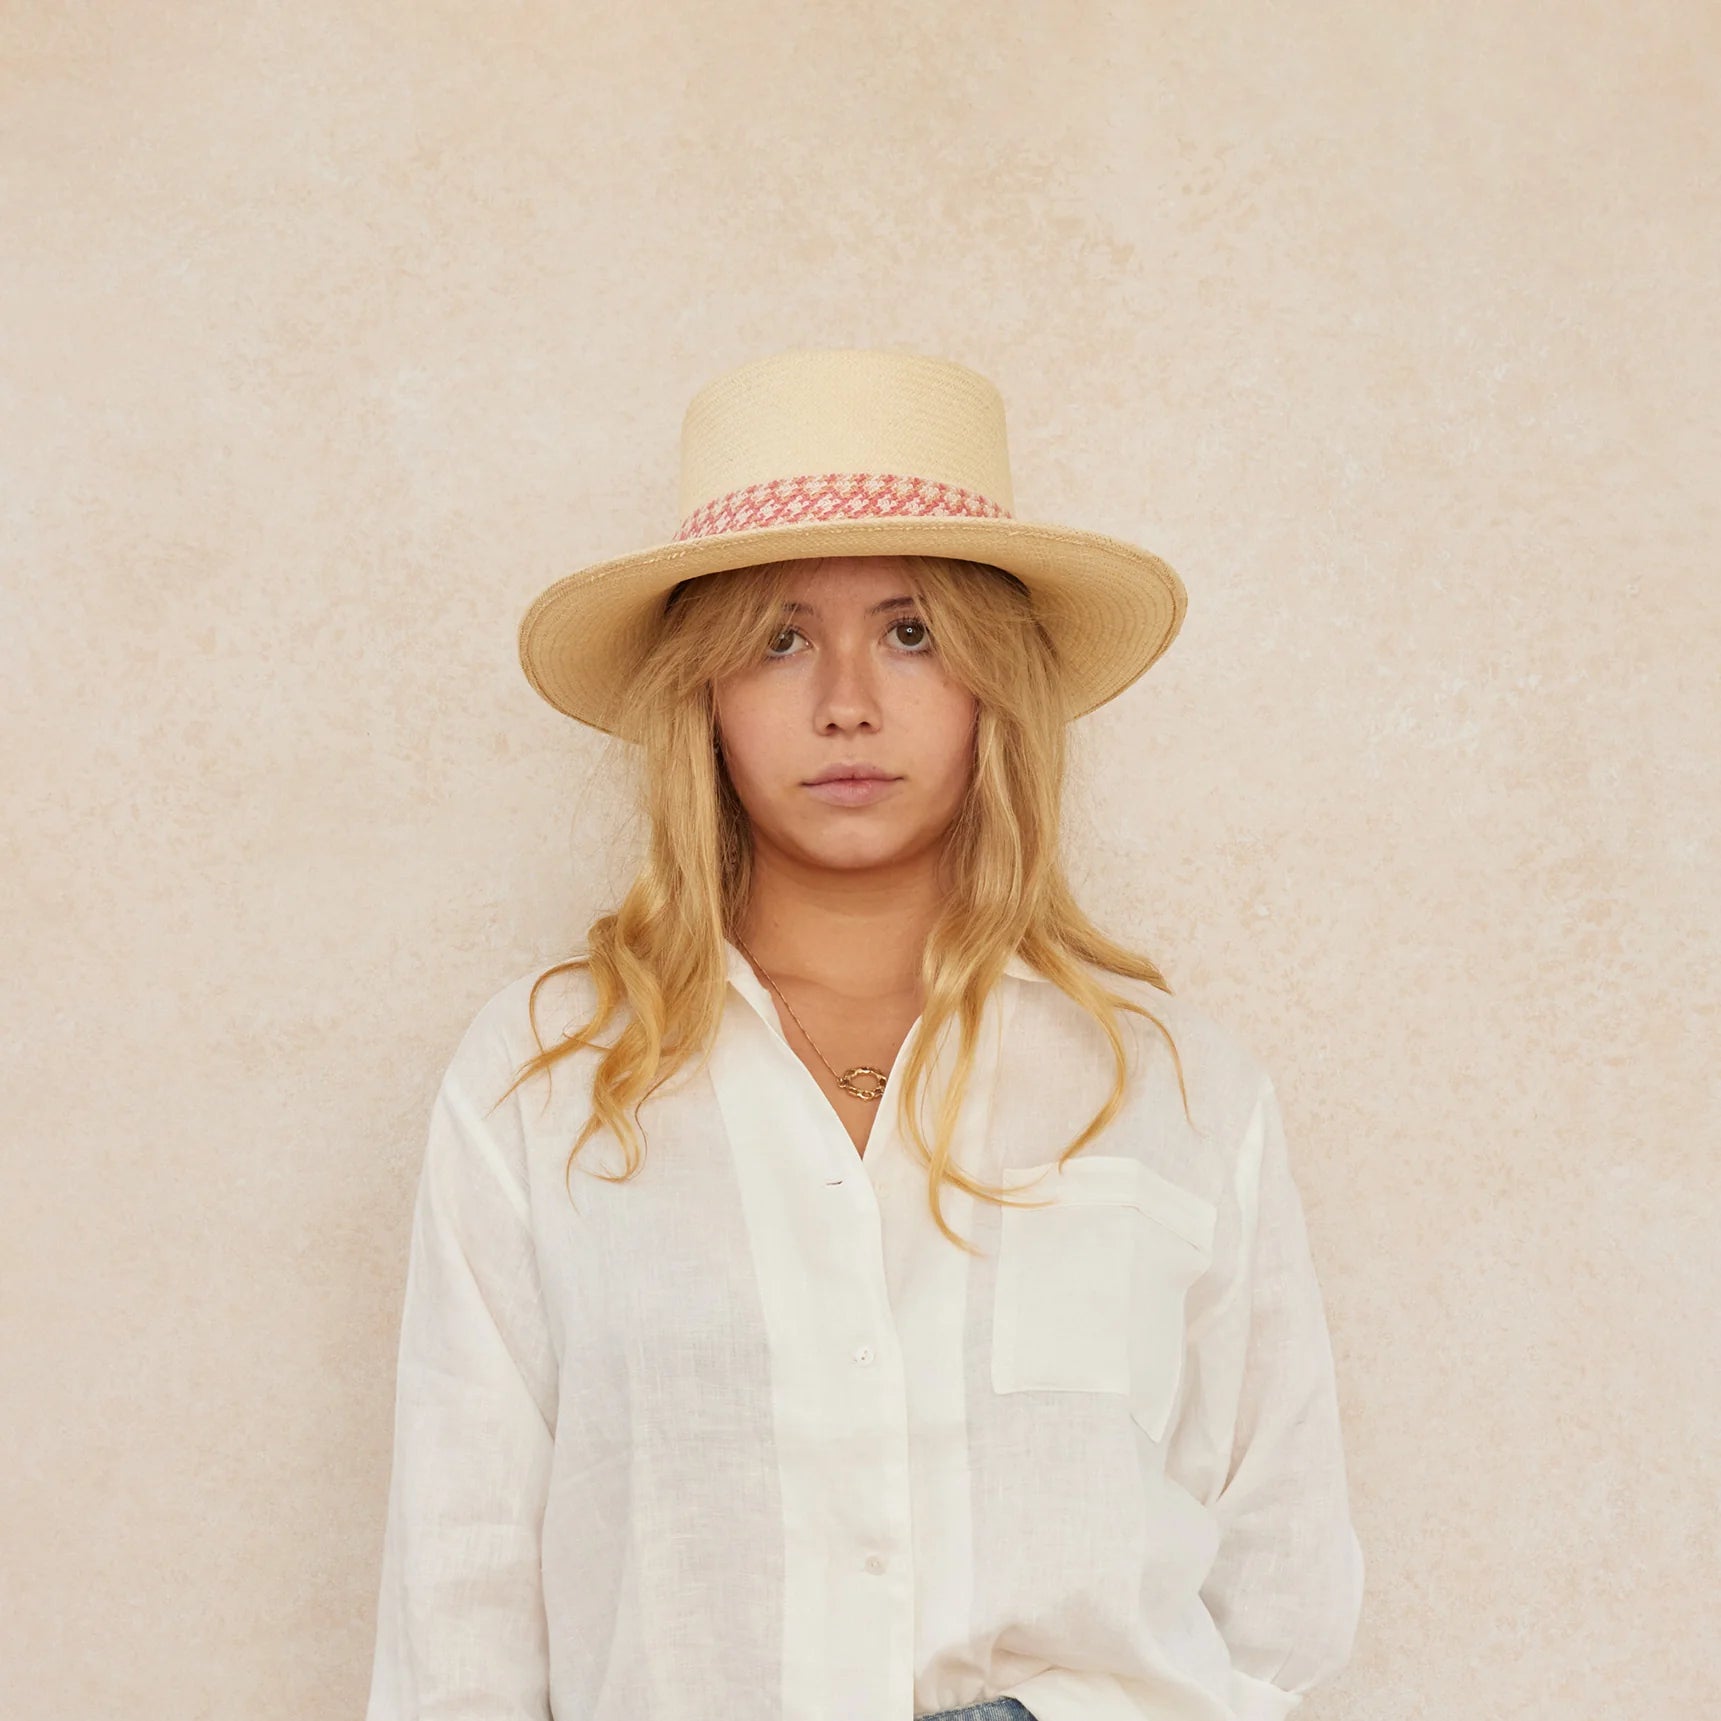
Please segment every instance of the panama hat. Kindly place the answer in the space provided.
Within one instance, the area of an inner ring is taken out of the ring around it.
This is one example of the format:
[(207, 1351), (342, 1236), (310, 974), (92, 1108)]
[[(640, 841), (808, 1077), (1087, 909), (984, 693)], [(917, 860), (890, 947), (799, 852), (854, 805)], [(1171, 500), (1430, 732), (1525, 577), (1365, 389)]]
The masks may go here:
[(1015, 518), (1002, 397), (986, 377), (954, 361), (894, 348), (794, 348), (742, 364), (700, 387), (685, 412), (681, 434), (677, 529), (669, 542), (580, 568), (538, 593), (517, 630), (520, 661), (530, 685), (555, 709), (595, 729), (626, 736), (624, 695), (652, 643), (671, 589), (682, 581), (765, 562), (831, 556), (927, 554), (967, 559), (1001, 568), (1022, 581), (1065, 670), (1071, 719), (1109, 701), (1143, 674), (1170, 646), (1186, 612), (1186, 588), (1169, 564), (1143, 548), (1091, 530)]

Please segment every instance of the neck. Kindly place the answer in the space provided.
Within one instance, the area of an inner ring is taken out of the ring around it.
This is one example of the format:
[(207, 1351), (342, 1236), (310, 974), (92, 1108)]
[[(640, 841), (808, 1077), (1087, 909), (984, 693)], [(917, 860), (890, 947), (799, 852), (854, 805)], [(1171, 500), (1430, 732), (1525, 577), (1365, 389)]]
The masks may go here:
[(740, 939), (755, 961), (776, 983), (820, 987), (856, 1000), (897, 998), (918, 989), (922, 954), (942, 900), (936, 853), (888, 867), (852, 872), (807, 865), (756, 844), (752, 895), (739, 927)]

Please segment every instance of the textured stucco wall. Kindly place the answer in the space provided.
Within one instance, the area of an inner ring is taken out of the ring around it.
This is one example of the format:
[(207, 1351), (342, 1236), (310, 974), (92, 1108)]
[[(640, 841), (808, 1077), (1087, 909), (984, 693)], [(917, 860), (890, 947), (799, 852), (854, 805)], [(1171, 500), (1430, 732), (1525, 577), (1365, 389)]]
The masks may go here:
[(0, 749), (5, 1127), (0, 1242), (0, 1714), (42, 1720), (352, 1717), (368, 1676), (408, 1208), (435, 1079), (486, 993), (561, 945), (619, 888), (629, 853), (599, 748), (535, 700), (513, 661), (513, 626), (530, 595), (567, 567), (668, 534), (679, 412), (700, 381), (777, 345), (901, 342), (976, 365), (1005, 392), (1020, 510), (1146, 541), (1184, 573), (1190, 616), (1166, 660), (1079, 728), (1071, 849), (1088, 903), (1257, 1048), (1280, 1084), (1332, 1320), (1370, 1590), (1355, 1663), (1311, 1718), (1699, 1717), (1718, 1705), (1717, 985), (1721, 584), (1717, 580), (1721, 18), (1712, 6), (1271, 4), (737, 6), (15, 0), (0, 12)]

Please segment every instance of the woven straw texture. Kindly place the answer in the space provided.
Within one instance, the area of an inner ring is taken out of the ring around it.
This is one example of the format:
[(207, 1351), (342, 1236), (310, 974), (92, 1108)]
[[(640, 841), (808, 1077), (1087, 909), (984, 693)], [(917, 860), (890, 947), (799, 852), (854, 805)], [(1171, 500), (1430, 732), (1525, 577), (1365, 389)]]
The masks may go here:
[(539, 592), (519, 623), (519, 654), (528, 682), (558, 711), (601, 730), (626, 735), (619, 703), (654, 635), (667, 591), (681, 580), (786, 557), (921, 554), (965, 557), (1007, 569), (1026, 583), (1070, 677), (1072, 719), (1117, 696), (1165, 652), (1180, 628), (1187, 602), (1182, 580), (1164, 560), (1133, 544), (1073, 527), (1015, 519), (1002, 398), (988, 379), (953, 361), (891, 349), (791, 349), (738, 367), (704, 386), (690, 402), (682, 426), (678, 527), (669, 542), (580, 569)]

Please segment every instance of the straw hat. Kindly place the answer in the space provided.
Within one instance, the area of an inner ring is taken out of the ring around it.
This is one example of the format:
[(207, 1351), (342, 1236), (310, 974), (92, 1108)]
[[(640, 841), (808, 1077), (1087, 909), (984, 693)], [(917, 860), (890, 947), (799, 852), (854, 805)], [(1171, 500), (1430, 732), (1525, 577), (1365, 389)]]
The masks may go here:
[(1015, 518), (1002, 397), (985, 377), (953, 361), (895, 349), (792, 349), (746, 363), (705, 384), (688, 405), (681, 432), (678, 528), (669, 542), (582, 568), (555, 581), (533, 600), (519, 624), (519, 654), (528, 682), (554, 708), (589, 726), (626, 736), (618, 701), (650, 646), (670, 589), (680, 581), (763, 562), (802, 557), (925, 554), (965, 558), (1006, 569), (1024, 583), (1071, 679), (1071, 718), (1087, 713), (1127, 688), (1165, 652), (1182, 624), (1187, 594), (1175, 570), (1147, 550), (1096, 532)]

